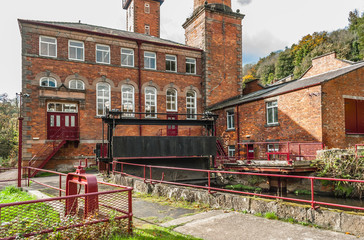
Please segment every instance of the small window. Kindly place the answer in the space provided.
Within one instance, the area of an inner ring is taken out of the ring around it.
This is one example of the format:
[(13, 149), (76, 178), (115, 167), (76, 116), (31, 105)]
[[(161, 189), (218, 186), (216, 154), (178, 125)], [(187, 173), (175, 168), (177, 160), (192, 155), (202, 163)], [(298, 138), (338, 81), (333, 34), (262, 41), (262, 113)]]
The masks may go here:
[(156, 68), (156, 53), (150, 52), (144, 52), (144, 68), (147, 69), (151, 69), (155, 70)]
[(69, 103), (58, 103), (50, 102), (49, 104), (48, 102), (47, 112), (62, 112), (77, 113), (78, 109), (77, 108), (77, 104)]
[(144, 5), (144, 9), (145, 13), (149, 14), (150, 12), (150, 4), (149, 3), (145, 3)]
[(196, 74), (196, 59), (190, 58), (186, 58), (186, 73), (192, 74)]
[(266, 105), (267, 119), (267, 123), (268, 125), (273, 124), (278, 124), (278, 106), (277, 101), (273, 101), (271, 102), (267, 102)]
[(166, 93), (166, 105), (167, 111), (177, 111), (177, 91), (174, 89), (168, 89)]
[(146, 24), (145, 27), (145, 33), (146, 35), (150, 35), (150, 26)]
[(80, 90), (84, 90), (85, 88), (84, 82), (80, 80), (71, 80), (69, 83), (69, 88), (72, 89)]
[(134, 67), (134, 50), (132, 49), (128, 49), (122, 48), (121, 51), (121, 65), (124, 66)]
[(55, 87), (53, 88), (57, 87), (57, 83), (55, 79), (51, 77), (44, 77), (40, 79), (40, 86), (45, 87)]
[(156, 89), (153, 87), (146, 87), (145, 90), (145, 107), (146, 117), (152, 118), (156, 118), (158, 116), (156, 115), (157, 109), (157, 96)]
[[(267, 147), (267, 152), (279, 152), (279, 144), (268, 144)], [(270, 157), (270, 159), (277, 159), (279, 156), (280, 155), (272, 154)]]
[(187, 119), (196, 119), (196, 115), (195, 114), (197, 113), (196, 100), (196, 93), (193, 91), (188, 91), (186, 95), (186, 101), (187, 115)]
[(177, 71), (177, 57), (172, 55), (166, 55), (166, 71), (175, 72)]
[(106, 113), (106, 106), (108, 105), (109, 109), (111, 107), (110, 104), (110, 85), (106, 83), (98, 83), (97, 86), (97, 107), (96, 105), (97, 116), (104, 116)]
[(344, 99), (345, 109), (345, 133), (348, 134), (364, 134), (364, 100), (348, 99)]
[(235, 129), (234, 118), (234, 111), (227, 111), (227, 129), (230, 130)]
[(48, 37), (44, 36), (40, 36), (39, 41), (39, 54), (40, 56), (53, 57), (57, 57), (57, 42), (56, 38)]
[(84, 61), (84, 43), (82, 42), (70, 40), (69, 43), (69, 59), (71, 60), (75, 60)]
[(230, 157), (234, 157), (235, 155), (235, 146), (231, 145), (233, 146), (228, 146), (228, 156)]
[[(122, 85), (121, 92), (122, 96), (122, 100), (121, 105), (122, 103), (122, 112), (134, 112), (135, 107), (134, 100), (134, 87), (131, 85)], [(133, 117), (135, 115), (128, 113), (130, 114), (125, 114), (125, 116)]]
[(109, 46), (101, 45), (96, 45), (96, 62), (99, 63), (110, 64), (110, 48)]

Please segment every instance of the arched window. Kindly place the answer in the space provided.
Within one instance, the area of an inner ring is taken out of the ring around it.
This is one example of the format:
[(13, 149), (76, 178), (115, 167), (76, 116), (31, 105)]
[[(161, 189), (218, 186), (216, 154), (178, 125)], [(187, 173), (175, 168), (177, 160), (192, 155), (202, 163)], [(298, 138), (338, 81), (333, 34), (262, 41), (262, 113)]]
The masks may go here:
[(174, 89), (168, 89), (166, 93), (166, 110), (169, 111), (177, 111), (177, 91)]
[(157, 92), (155, 88), (153, 87), (146, 87), (145, 90), (145, 107), (146, 117), (155, 118), (158, 116), (156, 114), (157, 110)]
[(107, 104), (109, 109), (111, 108), (110, 93), (110, 85), (106, 83), (98, 83), (97, 86), (97, 116), (102, 116), (106, 114), (106, 106)]
[[(131, 85), (122, 85), (121, 90), (121, 94), (122, 98), (121, 101), (122, 111), (125, 112), (133, 112), (135, 111), (134, 94), (134, 87)], [(128, 114), (126, 116), (134, 117), (134, 114)]]
[(69, 83), (69, 88), (71, 89), (84, 90), (85, 88), (84, 82), (81, 80), (71, 80)]
[(57, 87), (57, 83), (55, 79), (51, 77), (44, 77), (40, 79), (40, 86), (47, 87)]
[(197, 108), (196, 103), (196, 93), (193, 91), (188, 91), (186, 95), (186, 101), (187, 115), (187, 119), (196, 119)]

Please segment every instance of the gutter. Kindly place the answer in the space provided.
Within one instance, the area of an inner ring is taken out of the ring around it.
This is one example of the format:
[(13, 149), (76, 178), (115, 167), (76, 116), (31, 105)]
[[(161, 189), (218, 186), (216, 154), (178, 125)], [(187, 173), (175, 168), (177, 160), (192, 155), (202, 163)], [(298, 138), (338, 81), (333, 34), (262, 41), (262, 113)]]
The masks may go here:
[[(142, 111), (141, 106), (141, 91), (142, 91), (141, 87), (141, 83), (142, 77), (141, 78), (142, 73), (141, 64), (141, 49), (142, 41), (137, 40), (138, 52), (138, 91), (138, 100), (139, 104), (138, 109), (139, 113), (143, 112)], [(142, 125), (139, 125), (139, 136), (142, 136)], [(139, 115), (139, 119), (141, 119), (141, 115), (140, 113)]]

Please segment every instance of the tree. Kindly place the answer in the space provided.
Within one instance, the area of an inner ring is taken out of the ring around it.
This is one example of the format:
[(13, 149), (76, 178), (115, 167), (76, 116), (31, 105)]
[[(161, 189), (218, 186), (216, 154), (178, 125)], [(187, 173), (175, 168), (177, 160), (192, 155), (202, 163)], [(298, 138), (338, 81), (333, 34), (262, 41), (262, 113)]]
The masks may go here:
[(288, 76), (292, 74), (294, 69), (293, 60), (294, 60), (290, 49), (287, 48), (286, 50), (280, 53), (277, 60), (275, 64), (275, 79), (281, 79)]
[(17, 117), (17, 107), (14, 100), (10, 100), (6, 94), (2, 94), (0, 97), (0, 157), (4, 160), (8, 160), (8, 159), (16, 156), (17, 150), (18, 140)]

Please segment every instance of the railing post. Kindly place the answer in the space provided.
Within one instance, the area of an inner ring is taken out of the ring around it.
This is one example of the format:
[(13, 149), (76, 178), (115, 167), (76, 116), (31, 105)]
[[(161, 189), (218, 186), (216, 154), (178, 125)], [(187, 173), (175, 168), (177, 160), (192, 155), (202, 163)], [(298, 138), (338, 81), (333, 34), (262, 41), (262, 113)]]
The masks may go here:
[(61, 192), (62, 186), (62, 175), (59, 175), (59, 190), (60, 188), (59, 193), (59, 197), (63, 196), (62, 195), (62, 190)]
[(28, 168), (28, 175), (27, 177), (28, 183), (27, 182), (29, 188), (30, 185), (30, 179), (29, 181), (30, 175), (30, 168)]
[(152, 183), (152, 168), (149, 164), (149, 168), (150, 174), (149, 172), (150, 176), (150, 183)]
[(314, 210), (315, 209), (314, 198), (314, 179), (312, 178), (310, 178), (311, 184), (311, 206)]
[(146, 182), (146, 165), (144, 165), (144, 182)]
[(132, 234), (132, 191), (131, 188), (128, 192), (128, 206), (129, 204), (128, 209), (128, 233), (131, 234)]
[(210, 177), (211, 173), (210, 175), (211, 171), (208, 171), (208, 193), (211, 193), (211, 181)]

